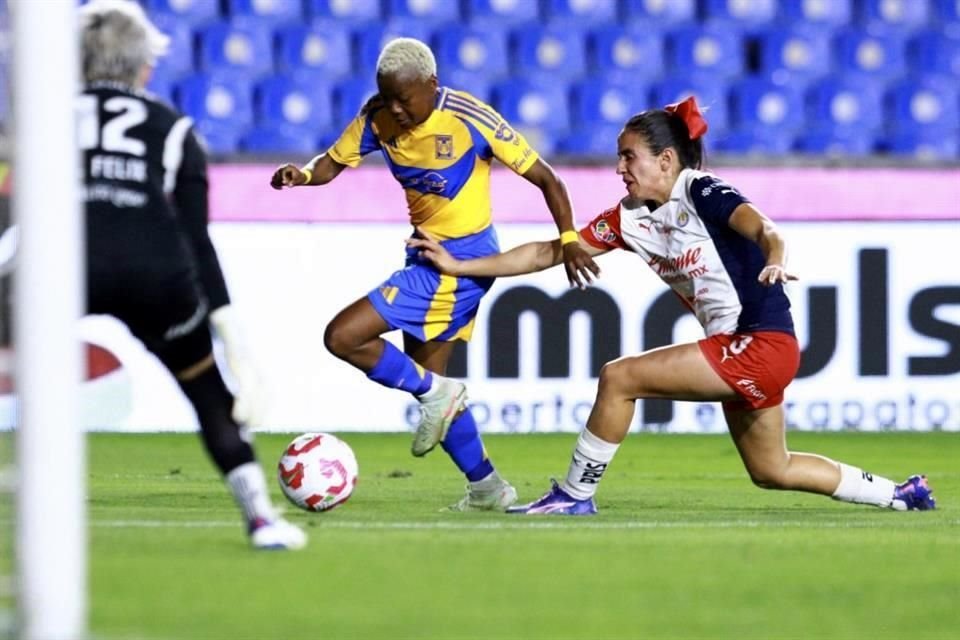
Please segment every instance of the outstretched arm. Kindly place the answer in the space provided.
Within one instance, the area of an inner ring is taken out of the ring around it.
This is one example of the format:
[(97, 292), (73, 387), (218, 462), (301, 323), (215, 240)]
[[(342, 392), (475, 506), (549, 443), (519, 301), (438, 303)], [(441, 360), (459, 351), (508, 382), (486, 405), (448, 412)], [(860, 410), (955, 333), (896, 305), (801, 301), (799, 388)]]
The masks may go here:
[(785, 240), (773, 222), (752, 205), (748, 203), (741, 203), (734, 211), (729, 220), (730, 227), (758, 245), (766, 258), (766, 266), (761, 271), (758, 277), (758, 281), (765, 286), (771, 286), (779, 282), (784, 283), (799, 278), (786, 270), (787, 249)]
[(332, 159), (328, 154), (324, 153), (315, 157), (309, 162), (302, 169), (293, 164), (285, 164), (276, 169), (271, 179), (271, 186), (278, 190), (284, 187), (324, 185), (336, 178), (346, 166)]

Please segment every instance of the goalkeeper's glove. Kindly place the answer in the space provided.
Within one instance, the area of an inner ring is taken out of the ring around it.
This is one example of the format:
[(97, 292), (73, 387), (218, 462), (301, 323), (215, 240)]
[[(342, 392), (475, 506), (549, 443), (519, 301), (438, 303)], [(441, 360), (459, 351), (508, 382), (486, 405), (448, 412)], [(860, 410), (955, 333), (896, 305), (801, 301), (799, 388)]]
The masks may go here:
[(210, 315), (210, 321), (217, 336), (222, 343), (224, 356), (234, 382), (234, 401), (232, 417), (243, 426), (252, 427), (263, 426), (266, 409), (266, 399), (261, 382), (246, 347), (236, 311), (231, 305), (226, 305), (213, 311)]

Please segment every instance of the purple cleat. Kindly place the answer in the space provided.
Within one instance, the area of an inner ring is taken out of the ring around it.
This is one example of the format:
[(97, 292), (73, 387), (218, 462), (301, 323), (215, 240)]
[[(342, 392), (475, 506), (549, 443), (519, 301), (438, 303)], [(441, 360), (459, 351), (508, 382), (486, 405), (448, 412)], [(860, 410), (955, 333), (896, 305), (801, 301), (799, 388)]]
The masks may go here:
[(932, 495), (933, 491), (929, 486), (925, 475), (912, 475), (904, 482), (896, 487), (891, 508), (902, 511), (911, 510), (932, 510), (936, 508), (936, 502)]
[(579, 516), (594, 515), (598, 512), (593, 497), (583, 500), (577, 500), (562, 490), (556, 481), (552, 480), (552, 486), (550, 490), (535, 502), (508, 508), (506, 512), (512, 514), (539, 515), (575, 515)]

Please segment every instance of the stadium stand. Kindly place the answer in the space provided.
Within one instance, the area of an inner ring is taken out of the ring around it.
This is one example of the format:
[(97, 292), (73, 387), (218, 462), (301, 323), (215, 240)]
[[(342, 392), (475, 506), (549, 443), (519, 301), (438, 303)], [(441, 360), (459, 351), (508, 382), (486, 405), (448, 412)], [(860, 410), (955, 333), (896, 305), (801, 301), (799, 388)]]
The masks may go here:
[[(574, 155), (610, 155), (618, 115), (678, 100), (693, 91), (708, 109), (711, 146), (722, 151), (825, 153), (858, 156), (888, 153), (956, 160), (960, 117), (960, 4), (953, 0), (140, 0), (174, 42), (173, 55), (163, 61), (148, 87), (203, 121), (213, 137), (211, 150), (269, 152), (271, 133), (277, 133), (277, 153), (304, 139), (325, 140), (335, 136), (375, 89), (373, 70), (382, 45), (396, 36), (413, 36), (429, 43), (437, 54), (441, 84), (467, 91), (488, 102), (547, 148)], [(287, 102), (309, 106), (312, 135), (304, 135), (302, 123), (288, 122), (277, 87), (316, 87)], [(229, 116), (216, 115), (230, 101)]]

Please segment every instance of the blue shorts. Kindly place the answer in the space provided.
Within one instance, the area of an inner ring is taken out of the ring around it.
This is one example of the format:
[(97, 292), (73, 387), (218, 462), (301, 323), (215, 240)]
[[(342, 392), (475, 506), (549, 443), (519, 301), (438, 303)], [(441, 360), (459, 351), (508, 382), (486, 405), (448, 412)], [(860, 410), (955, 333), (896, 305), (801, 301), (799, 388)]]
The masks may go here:
[[(422, 341), (438, 341), (469, 340), (481, 299), (493, 284), (495, 278), (457, 277), (441, 274), (429, 261), (420, 258), (416, 249), (408, 247), (405, 268), (394, 273), (367, 296), (377, 311), (392, 329), (400, 329)], [(469, 259), (500, 253), (495, 229), (491, 226), (484, 230), (468, 236), (446, 240), (441, 243), (451, 255), (459, 259)]]

